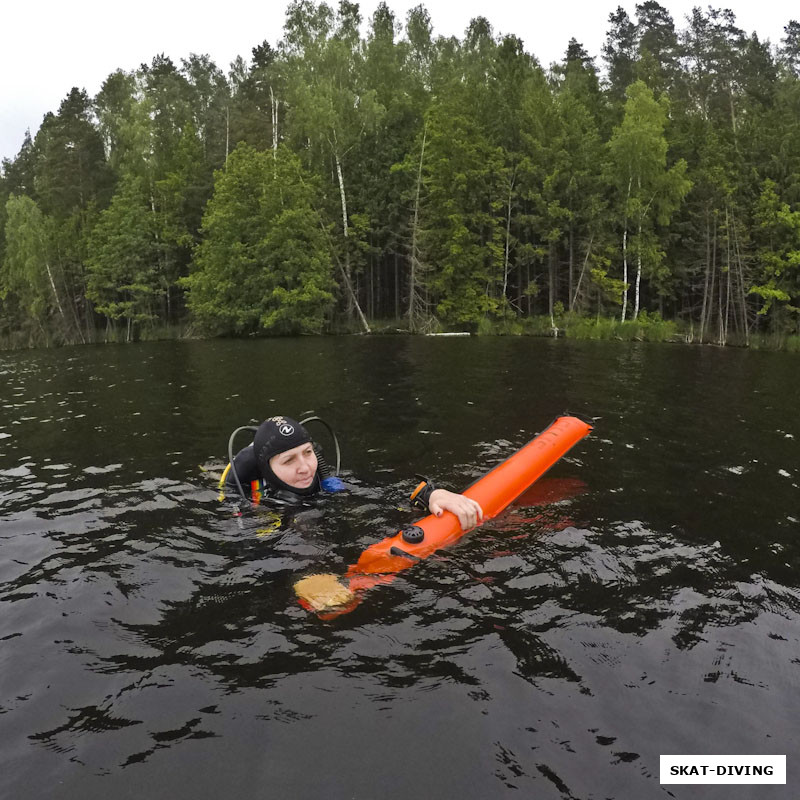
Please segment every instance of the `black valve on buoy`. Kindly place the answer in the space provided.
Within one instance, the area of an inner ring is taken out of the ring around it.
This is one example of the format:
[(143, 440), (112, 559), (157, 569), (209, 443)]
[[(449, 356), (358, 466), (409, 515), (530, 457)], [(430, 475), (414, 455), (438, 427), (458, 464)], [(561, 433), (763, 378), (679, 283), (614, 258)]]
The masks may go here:
[(409, 544), (417, 544), (423, 541), (424, 537), (424, 530), (418, 526), (414, 525), (405, 528), (402, 532), (402, 537), (405, 542)]

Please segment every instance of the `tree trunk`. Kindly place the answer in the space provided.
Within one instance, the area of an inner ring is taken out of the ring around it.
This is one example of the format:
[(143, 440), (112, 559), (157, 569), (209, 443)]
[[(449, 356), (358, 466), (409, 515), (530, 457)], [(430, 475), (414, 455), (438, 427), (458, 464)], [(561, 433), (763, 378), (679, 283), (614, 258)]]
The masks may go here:
[[(527, 316), (531, 317), (531, 309), (532, 305), (531, 294), (526, 294), (527, 300)], [(526, 264), (526, 289), (530, 284), (530, 264)]]
[(418, 290), (417, 286), (419, 261), (418, 252), (419, 213), (423, 165), (427, 130), (425, 125), (423, 129), (423, 135), (415, 194), (414, 210), (412, 220), (411, 253), (410, 252), (408, 315), (409, 330), (414, 333), (417, 323), (417, 300)]
[[(81, 298), (85, 309), (88, 302), (86, 297), (85, 282), (82, 290), (78, 295), (74, 290), (70, 292), (70, 285), (64, 267), (59, 246), (56, 243), (56, 259), (60, 268), (61, 280), (75, 324), (75, 330), (82, 343), (92, 340), (89, 334), (89, 314), (85, 313), (86, 334), (85, 338), (81, 330), (81, 323), (77, 306), (78, 298)], [(45, 262), (52, 282), (52, 274), (46, 257)], [(44, 242), (41, 238), (40, 241), (44, 253), (46, 252)]]
[(622, 302), (621, 321), (626, 322), (627, 298), (628, 268), (627, 261), (627, 238), (628, 232), (626, 226), (623, 232), (623, 293)]
[(549, 275), (548, 302), (548, 310), (550, 318), (552, 331), (558, 334), (554, 320), (554, 300), (555, 278), (554, 255), (554, 246), (551, 242), (548, 249), (548, 271)]
[(727, 272), (726, 289), (725, 312), (724, 322), (725, 326), (725, 341), (728, 338), (730, 325), (730, 309), (732, 289), (731, 284), (731, 275), (732, 271), (731, 256), (731, 230), (728, 205), (726, 203), (726, 262)]
[(642, 226), (641, 219), (640, 217), (638, 228), (637, 264), (637, 271), (635, 283), (635, 295), (634, 310), (632, 318), (635, 321), (638, 317), (640, 305), (640, 288), (642, 268), (641, 246)]
[(272, 138), (273, 160), (276, 160), (277, 156), (278, 138), (278, 113), (279, 101), (275, 98), (272, 87), (270, 84), (271, 117), (272, 127)]
[(568, 298), (570, 299), (569, 308), (571, 312), (573, 303), (571, 300), (573, 298), (574, 284), (574, 225), (572, 219), (570, 220), (569, 235), (569, 254), (568, 277)]
[[(338, 152), (334, 147), (334, 158), (340, 193), (340, 197), (343, 227), (344, 245), (344, 272), (348, 283), (352, 286), (349, 241), (349, 230), (346, 195), (342, 170)], [(352, 290), (347, 296), (346, 316), (349, 322), (354, 318), (354, 309), (357, 304), (357, 298)], [(359, 308), (359, 315), (363, 315)]]
[(384, 263), (380, 262), (376, 271), (375, 281), (376, 281), (375, 291), (376, 301), (375, 299), (376, 314), (380, 317), (387, 304), (386, 292), (385, 285), (386, 283), (385, 276), (388, 271)]
[(394, 317), (395, 321), (400, 319), (400, 288), (399, 265), (398, 253), (394, 252), (394, 267), (395, 289)]
[(713, 305), (715, 297), (716, 285), (716, 267), (717, 245), (718, 228), (716, 218), (714, 224), (714, 230), (712, 242), (711, 277), (709, 291), (709, 301), (707, 313), (706, 332), (710, 337), (711, 325), (711, 321), (713, 313)]
[(724, 320), (723, 276), (720, 275), (718, 283), (718, 343), (725, 346), (726, 342)]
[(367, 307), (367, 313), (369, 317), (374, 320), (375, 316), (374, 289), (374, 258), (371, 252), (369, 258), (369, 268), (367, 276), (368, 280)]
[(627, 244), (628, 235), (627, 222), (627, 208), (630, 196), (630, 192), (632, 180), (632, 176), (630, 176), (626, 196), (624, 224), (623, 239), (623, 282), (624, 286), (623, 291), (621, 319), (622, 323), (626, 321), (628, 282)]
[(588, 243), (586, 254), (580, 275), (573, 295), (570, 303), (569, 310), (573, 311), (575, 307), (585, 271), (590, 255), (593, 238), (593, 234)]
[(45, 262), (45, 267), (53, 295), (66, 330), (66, 317), (58, 295), (49, 263), (46, 259)]
[(703, 296), (701, 311), (699, 340), (702, 344), (704, 336), (707, 306), (709, 298), (709, 286), (711, 267), (711, 238), (710, 211), (708, 206), (706, 206), (706, 263)]
[(511, 215), (513, 190), (515, 179), (515, 172), (511, 178), (508, 195), (505, 246), (504, 261), (503, 284), (502, 299), (505, 304), (508, 284), (510, 253), (510, 237)]
[(225, 166), (227, 169), (227, 164), (229, 153), (230, 135), (229, 112), (229, 104), (226, 107), (226, 135), (225, 158)]
[[(649, 207), (650, 203), (648, 203), (647, 207), (643, 213), (640, 208), (638, 216), (637, 238), (637, 271), (635, 285), (635, 298), (633, 318), (634, 322), (638, 317), (640, 302), (640, 289), (642, 266), (642, 225), (643, 217)], [(639, 195), (640, 199), (642, 194), (641, 187), (641, 175), (638, 175), (637, 182)]]
[(738, 231), (735, 221), (733, 217), (734, 233), (734, 254), (737, 266), (737, 270), (741, 304), (742, 326), (744, 333), (746, 346), (749, 346), (749, 325), (747, 317), (747, 308), (743, 262), (739, 242)]

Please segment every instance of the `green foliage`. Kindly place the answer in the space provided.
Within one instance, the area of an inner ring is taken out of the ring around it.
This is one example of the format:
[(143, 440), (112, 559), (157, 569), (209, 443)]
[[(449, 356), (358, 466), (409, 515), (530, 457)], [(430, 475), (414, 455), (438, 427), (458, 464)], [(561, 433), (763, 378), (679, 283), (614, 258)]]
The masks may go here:
[(23, 318), (28, 317), (42, 329), (54, 298), (47, 274), (50, 255), (52, 229), (36, 204), (30, 197), (10, 195), (5, 207), (5, 254), (0, 271), (0, 297)]
[(543, 337), (551, 337), (553, 334), (553, 326), (552, 321), (549, 315), (536, 315), (524, 319), (523, 331), (525, 335)]
[(622, 281), (609, 276), (605, 270), (598, 267), (590, 269), (591, 280), (601, 295), (606, 301), (617, 304), (621, 304), (623, 294), (630, 285)]
[(35, 190), (43, 213), (62, 219), (85, 210), (92, 201), (107, 202), (111, 182), (100, 134), (93, 123), (91, 102), (85, 92), (73, 88), (61, 104), (57, 115), (47, 114), (35, 139)]
[(201, 241), (197, 248), (192, 273), (180, 282), (188, 289), (188, 305), (195, 319), (203, 329), (217, 334), (276, 333), (317, 333), (322, 330), (333, 299), (332, 261), (329, 243), (314, 205), (313, 184), (303, 175), (298, 159), (282, 147), (275, 154), (259, 152), (246, 145), (239, 145), (229, 158), (226, 169), (216, 172), (214, 192), (203, 219)]
[(89, 240), (87, 259), (88, 272), (87, 296), (95, 305), (97, 311), (112, 320), (124, 320), (132, 326), (155, 319), (154, 300), (158, 290), (157, 264), (159, 249), (154, 218), (148, 206), (147, 196), (138, 177), (125, 177), (120, 183), (108, 209), (102, 212)]
[(619, 313), (627, 325), (608, 328), (613, 338), (669, 337), (650, 313), (686, 320), (701, 341), (786, 342), (800, 330), (800, 26), (791, 20), (777, 49), (740, 29), (731, 10), (697, 7), (678, 30), (668, 11), (655, 0), (639, 2), (631, 15), (620, 6), (609, 15), (602, 82), (592, 54), (572, 38), (561, 63), (543, 69), (514, 32), (496, 34), (488, 18), (476, 16), (461, 37), (435, 37), (433, 20), (423, 6), (412, 8), (403, 22), (382, 2), (364, 26), (355, 2), (291, 1), (280, 43), (261, 42), (224, 73), (208, 56), (191, 53), (176, 63), (161, 54), (131, 71), (114, 70), (93, 100), (75, 87), (0, 172), (0, 297), (3, 331), (19, 342), (91, 341), (97, 335), (130, 339), (191, 322), (194, 331), (240, 335), (363, 329), (376, 318), (403, 319), (410, 330), (450, 327), (490, 332), (551, 334), (553, 326), (605, 336), (604, 314)]
[(792, 211), (787, 203), (781, 201), (776, 190), (776, 183), (766, 179), (756, 205), (754, 217), (756, 223), (754, 233), (760, 246), (757, 251), (759, 261), (758, 282), (750, 287), (750, 293), (759, 296), (763, 302), (758, 314), (766, 315), (776, 302), (785, 304), (786, 310), (796, 312), (800, 309), (790, 303), (795, 297), (800, 302), (800, 211)]
[(565, 330), (567, 338), (635, 341), (673, 341), (678, 331), (675, 321), (663, 321), (657, 313), (650, 315), (642, 310), (636, 320), (630, 320), (623, 322), (615, 319), (603, 318), (596, 319), (580, 318), (570, 321)]
[(503, 164), (501, 150), (492, 146), (472, 115), (466, 112), (467, 106), (460, 95), (471, 88), (453, 86), (446, 96), (433, 105), (428, 116), (428, 143), (423, 170), (423, 183), (425, 191), (423, 242), (427, 262), (436, 264), (436, 270), (429, 278), (428, 287), (436, 304), (436, 313), (445, 323), (476, 323), (488, 313), (496, 312), (502, 306), (495, 291), (501, 276), (503, 254), (501, 217)]
[[(609, 143), (611, 178), (617, 189), (618, 222), (623, 232), (623, 244), (631, 249), (625, 254), (636, 261), (638, 281), (642, 275), (649, 278), (657, 290), (663, 294), (669, 284), (670, 274), (664, 262), (665, 253), (660, 244), (656, 226), (666, 226), (691, 187), (691, 181), (686, 177), (687, 163), (681, 159), (671, 167), (667, 166), (668, 143), (664, 134), (669, 106), (666, 96), (656, 101), (651, 90), (640, 80), (627, 87), (623, 121), (615, 128)], [(633, 317), (639, 311), (637, 294)]]

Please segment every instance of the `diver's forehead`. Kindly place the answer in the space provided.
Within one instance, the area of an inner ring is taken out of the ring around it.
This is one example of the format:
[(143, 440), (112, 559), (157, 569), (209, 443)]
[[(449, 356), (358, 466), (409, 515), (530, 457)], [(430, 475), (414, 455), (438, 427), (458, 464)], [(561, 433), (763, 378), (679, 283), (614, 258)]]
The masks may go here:
[(305, 451), (308, 448), (312, 446), (307, 442), (285, 451), (282, 453), (278, 454), (277, 458), (281, 460), (287, 460), (293, 456), (298, 455)]

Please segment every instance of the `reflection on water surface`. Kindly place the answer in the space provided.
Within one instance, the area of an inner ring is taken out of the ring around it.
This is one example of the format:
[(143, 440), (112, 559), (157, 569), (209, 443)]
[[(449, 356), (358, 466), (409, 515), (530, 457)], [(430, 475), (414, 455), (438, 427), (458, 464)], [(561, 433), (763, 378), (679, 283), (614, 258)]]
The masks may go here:
[[(799, 738), (790, 700), (798, 675), (800, 533), (796, 356), (702, 348), (508, 339), (347, 338), (244, 342), (187, 342), (5, 354), (0, 357), (0, 590), (2, 795), (16, 798), (125, 796), (202, 797), (270, 792), (298, 798), (457, 797), (617, 798), (692, 797), (691, 789), (658, 785), (659, 753), (788, 753), (790, 781)], [(549, 477), (574, 483), (563, 498), (525, 498), (506, 515), (370, 593), (352, 614), (324, 623), (297, 606), (291, 585), (312, 570), (342, 573), (364, 547), (413, 519), (404, 499), (421, 472), (459, 489), (512, 452), (565, 408), (599, 417), (596, 431), (552, 470)], [(301, 512), (266, 536), (263, 511), (236, 519), (218, 507), (212, 472), (221, 467), (230, 430), (279, 411), (301, 415), (313, 410), (337, 427), (351, 491)], [(753, 797), (750, 787), (703, 787), (703, 797)], [(796, 795), (789, 786), (769, 789), (774, 798)]]

